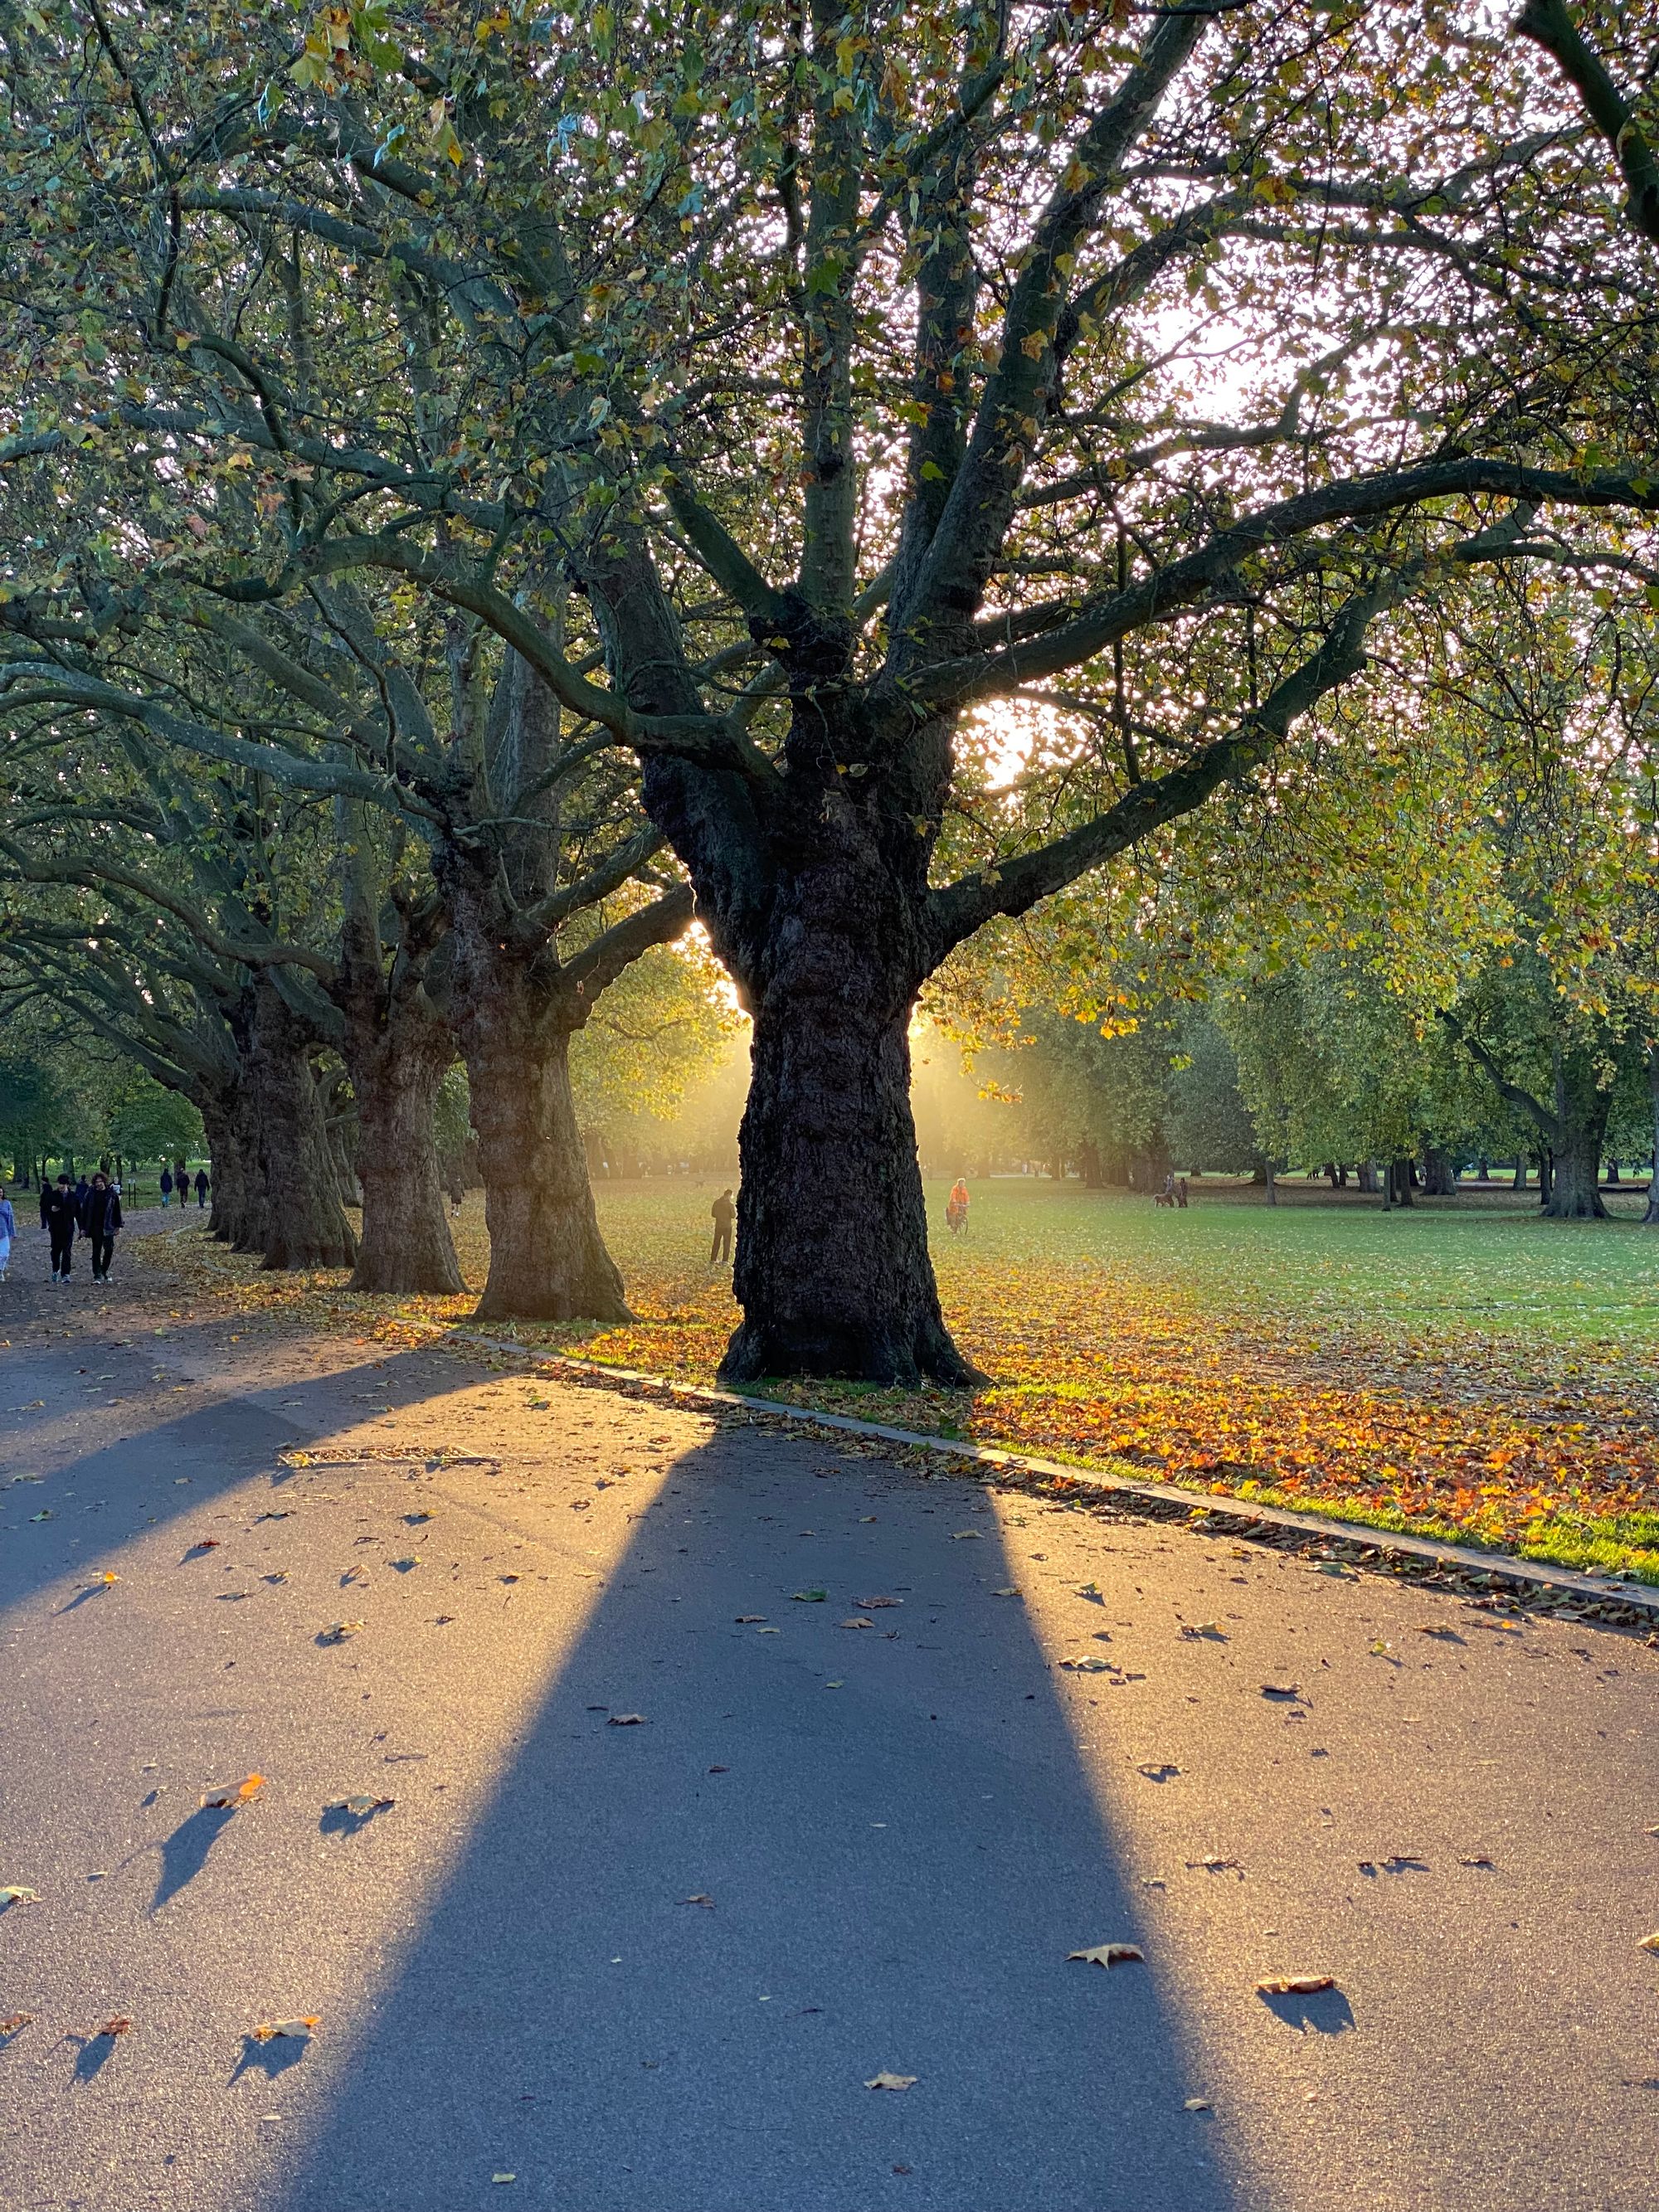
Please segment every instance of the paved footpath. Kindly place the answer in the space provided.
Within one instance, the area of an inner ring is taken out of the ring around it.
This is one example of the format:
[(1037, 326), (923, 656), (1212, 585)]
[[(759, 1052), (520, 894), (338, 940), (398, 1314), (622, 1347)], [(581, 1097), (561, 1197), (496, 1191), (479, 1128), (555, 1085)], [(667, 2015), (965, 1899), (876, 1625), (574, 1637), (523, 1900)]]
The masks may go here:
[[(1659, 1650), (1585, 1623), (1509, 1624), (1463, 1601), (1200, 1535), (931, 1478), (847, 1449), (489, 1368), (445, 1348), (404, 1352), (237, 1320), (118, 1266), (112, 1286), (52, 1288), (29, 1231), (0, 1298), (0, 1882), (38, 1892), (0, 1911), (0, 2017), (32, 2014), (0, 2047), (0, 2204), (23, 2212), (1651, 2212), (1659, 2191), (1659, 1957), (1638, 1949), (1659, 1917)], [(1066, 1955), (1108, 1942), (1139, 1945), (1145, 1961), (1104, 1968)], [(1330, 1993), (1264, 1997), (1261, 1978), (1330, 1974)], [(256, 1772), (266, 1779), (240, 1810), (202, 1802)], [(309, 2017), (314, 2035), (254, 2039), (258, 2024)]]

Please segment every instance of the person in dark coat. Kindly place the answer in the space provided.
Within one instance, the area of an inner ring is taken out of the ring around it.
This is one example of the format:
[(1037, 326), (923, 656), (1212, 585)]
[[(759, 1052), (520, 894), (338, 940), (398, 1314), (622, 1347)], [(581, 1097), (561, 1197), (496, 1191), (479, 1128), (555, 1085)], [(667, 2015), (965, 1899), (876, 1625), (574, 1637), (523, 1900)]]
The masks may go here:
[(731, 1261), (735, 1211), (732, 1190), (727, 1187), (713, 1203), (710, 1210), (714, 1223), (714, 1234), (709, 1261), (710, 1266)]
[(164, 1209), (169, 1206), (173, 1184), (170, 1170), (164, 1164), (160, 1179), (161, 1204)]
[(107, 1178), (100, 1171), (93, 1178), (82, 1221), (82, 1231), (92, 1244), (93, 1281), (107, 1283), (116, 1232), (124, 1225), (119, 1195), (111, 1187)]
[(50, 1236), (53, 1281), (67, 1281), (70, 1278), (72, 1247), (79, 1224), (75, 1194), (66, 1172), (60, 1174), (55, 1185), (43, 1195), (42, 1218)]
[(75, 1186), (74, 1194), (77, 1223), (84, 1234), (86, 1224), (86, 1205), (89, 1194), (90, 1186), (83, 1171)]
[(210, 1187), (210, 1179), (205, 1170), (198, 1170), (195, 1177), (194, 1185), (198, 1209), (204, 1207)]
[(49, 1179), (43, 1178), (40, 1189), (39, 1208), (40, 1222), (42, 1230), (47, 1230), (50, 1225), (52, 1197), (53, 1187)]

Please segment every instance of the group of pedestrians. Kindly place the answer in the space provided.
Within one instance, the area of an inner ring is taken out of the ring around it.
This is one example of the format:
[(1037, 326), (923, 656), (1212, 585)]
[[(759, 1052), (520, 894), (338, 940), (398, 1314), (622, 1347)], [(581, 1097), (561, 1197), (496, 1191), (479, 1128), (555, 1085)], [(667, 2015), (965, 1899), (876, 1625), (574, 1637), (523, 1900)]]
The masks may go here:
[[(169, 1206), (173, 1192), (177, 1189), (180, 1207), (187, 1205), (191, 1185), (186, 1164), (179, 1163), (176, 1176), (164, 1165), (160, 1182), (161, 1203), (164, 1210)], [(210, 1185), (205, 1170), (198, 1170), (193, 1182), (198, 1208), (204, 1208)]]
[(54, 1281), (68, 1281), (71, 1275), (74, 1243), (78, 1235), (90, 1243), (93, 1282), (107, 1282), (116, 1234), (123, 1225), (120, 1193), (101, 1170), (88, 1181), (84, 1175), (72, 1186), (67, 1172), (60, 1173), (55, 1182), (42, 1187), (40, 1208), (41, 1225), (48, 1231)]

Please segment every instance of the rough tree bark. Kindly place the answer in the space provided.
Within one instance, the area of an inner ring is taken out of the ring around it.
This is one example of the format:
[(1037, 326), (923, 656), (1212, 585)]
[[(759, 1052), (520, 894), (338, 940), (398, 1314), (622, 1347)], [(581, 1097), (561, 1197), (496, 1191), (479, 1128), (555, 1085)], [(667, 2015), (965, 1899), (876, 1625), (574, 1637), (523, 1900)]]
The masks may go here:
[(1659, 1042), (1650, 1042), (1646, 1048), (1645, 1064), (1649, 1085), (1654, 1135), (1652, 1163), (1642, 1225), (1659, 1226)]
[(326, 1127), (310, 1060), (315, 1041), (311, 1028), (286, 1004), (271, 976), (263, 974), (254, 984), (254, 1010), (249, 1075), (255, 1109), (258, 1171), (264, 1198), (264, 1267), (272, 1270), (349, 1267), (356, 1258), (356, 1239), (340, 1204)]
[(437, 1092), (454, 1052), (449, 1031), (426, 994), (422, 966), (437, 921), (423, 932), (405, 913), (402, 943), (387, 968), (377, 915), (366, 898), (351, 902), (342, 932), (339, 973), (331, 995), (343, 1021), (340, 1048), (351, 1079), (358, 1115), (357, 1171), (362, 1194), (362, 1234), (351, 1283), (353, 1290), (386, 1293), (456, 1295), (465, 1289), (448, 1227), (433, 1120)]

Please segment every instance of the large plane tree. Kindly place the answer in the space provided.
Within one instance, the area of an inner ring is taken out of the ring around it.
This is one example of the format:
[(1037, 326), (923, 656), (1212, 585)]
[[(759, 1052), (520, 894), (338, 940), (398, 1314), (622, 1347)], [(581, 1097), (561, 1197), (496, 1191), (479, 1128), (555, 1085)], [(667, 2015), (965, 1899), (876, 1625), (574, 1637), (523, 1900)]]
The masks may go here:
[[(1620, 563), (1654, 509), (1652, 276), (1610, 151), (1565, 85), (1471, 0), (1183, 0), (1177, 6), (778, 4), (224, 9), (88, 3), (3, 18), (14, 93), (6, 155), (26, 217), (7, 258), (20, 400), (8, 461), (18, 555), (6, 620), (20, 638), (88, 665), (159, 608), (283, 600), (332, 573), (371, 568), (510, 643), (566, 714), (639, 766), (641, 794), (755, 1022), (729, 1376), (797, 1371), (968, 1382), (934, 1291), (908, 1094), (908, 1027), (918, 993), (958, 945), (1174, 828), (1228, 786), (1267, 787), (1291, 729), (1321, 721), (1337, 774), (1351, 701), (1412, 646), (1401, 611), (1486, 562)], [(1594, 49), (1618, 29), (1610, 1), (1580, 11)]]

